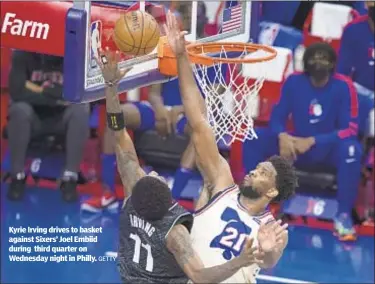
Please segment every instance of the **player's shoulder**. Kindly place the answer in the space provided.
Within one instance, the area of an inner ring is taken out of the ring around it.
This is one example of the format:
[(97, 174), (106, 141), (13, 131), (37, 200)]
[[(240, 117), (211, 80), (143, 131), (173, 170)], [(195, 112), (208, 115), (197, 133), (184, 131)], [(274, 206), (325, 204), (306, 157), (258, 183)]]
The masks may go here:
[(170, 208), (166, 216), (159, 222), (161, 222), (160, 226), (164, 227), (166, 230), (165, 238), (166, 240), (169, 234), (176, 225), (183, 225), (190, 233), (193, 226), (193, 220), (194, 222), (193, 214), (185, 209), (185, 208), (176, 202), (174, 202)]
[(339, 73), (335, 73), (334, 75), (333, 73), (332, 79), (337, 87), (342, 91), (345, 92), (345, 90), (348, 94), (355, 93), (356, 93), (356, 90), (354, 86), (353, 82), (350, 77), (347, 76)]
[(344, 28), (344, 34), (348, 35), (349, 34), (353, 33), (357, 34), (360, 29), (362, 29), (362, 27), (368, 25), (368, 15), (365, 15), (358, 17), (347, 24)]
[(306, 80), (306, 76), (305, 72), (297, 71), (292, 73), (287, 77), (286, 82), (286, 83), (299, 82), (304, 81)]
[(239, 191), (238, 185), (237, 184), (233, 184), (233, 185), (226, 188), (218, 192), (210, 199), (206, 205), (199, 209), (195, 211), (194, 216), (198, 216), (209, 210), (212, 210), (212, 208), (217, 208), (217, 204), (222, 203), (220, 202), (224, 200), (226, 202), (235, 198), (236, 198), (237, 194)]
[[(180, 223), (184, 220), (186, 220), (186, 222), (191, 223), (193, 222), (193, 214), (186, 209), (177, 202), (175, 200), (174, 202), (171, 207), (170, 207), (166, 216), (165, 215), (165, 219), (169, 220), (172, 223), (176, 224)], [(186, 227), (190, 227), (190, 225)]]
[(296, 86), (305, 85), (308, 83), (308, 80), (306, 75), (305, 72), (294, 72), (288, 76), (285, 81), (283, 85), (283, 86), (288, 92), (289, 93), (293, 93), (294, 90), (299, 92), (300, 89), (299, 88), (295, 88)]

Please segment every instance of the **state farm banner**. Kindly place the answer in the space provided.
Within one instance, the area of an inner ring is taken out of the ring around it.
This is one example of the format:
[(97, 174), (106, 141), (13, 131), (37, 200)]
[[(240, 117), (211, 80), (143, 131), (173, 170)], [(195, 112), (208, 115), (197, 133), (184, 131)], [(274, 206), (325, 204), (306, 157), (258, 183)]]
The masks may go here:
[[(43, 1), (39, 2), (27, 1), (9, 1), (5, 2), (1, 2), (1, 46), (6, 47), (47, 54), (62, 56), (64, 55), (64, 47), (66, 16), (68, 11), (72, 6), (72, 2), (51, 2)], [(88, 24), (89, 28), (94, 21), (100, 23), (102, 33), (101, 42), (102, 47), (109, 46), (112, 50), (116, 48), (112, 38), (113, 28), (116, 21), (122, 14), (126, 12), (127, 6), (119, 7), (113, 7), (97, 5), (91, 7), (91, 19)]]
[(25, 2), (9, 1), (1, 3), (1, 46), (6, 47), (43, 53), (63, 56), (64, 52), (65, 19), (67, 11), (73, 4), (65, 2)]

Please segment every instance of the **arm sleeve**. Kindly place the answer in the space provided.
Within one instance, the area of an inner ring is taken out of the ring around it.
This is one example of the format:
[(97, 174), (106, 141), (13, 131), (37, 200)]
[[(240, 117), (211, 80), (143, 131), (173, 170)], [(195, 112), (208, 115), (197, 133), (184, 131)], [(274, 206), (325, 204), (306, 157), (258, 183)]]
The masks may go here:
[(350, 31), (348, 27), (347, 26), (344, 30), (341, 40), (341, 43), (338, 55), (337, 72), (347, 76), (351, 75), (353, 71), (353, 65), (354, 67), (353, 61), (354, 51), (350, 49), (352, 45), (350, 35)]
[(56, 105), (56, 100), (46, 97), (41, 94), (33, 92), (25, 87), (25, 83), (29, 78), (27, 67), (28, 63), (28, 54), (23, 52), (19, 52), (15, 51), (12, 57), (12, 65), (9, 76), (9, 90), (12, 101), (16, 102), (21, 101), (26, 102), (32, 105), (47, 105), (51, 106)]
[(338, 129), (330, 133), (316, 135), (315, 138), (316, 144), (322, 144), (331, 143), (343, 139), (355, 136), (357, 136), (358, 132), (358, 98), (356, 90), (353, 84), (349, 78), (344, 77), (345, 82), (339, 106), (339, 114), (337, 123)]
[(288, 77), (288, 78), (284, 83), (282, 87), (280, 100), (271, 113), (270, 124), (271, 131), (276, 135), (286, 131), (286, 126), (287, 120), (291, 111), (292, 97), (292, 93), (291, 91), (295, 80), (293, 80), (293, 75)]

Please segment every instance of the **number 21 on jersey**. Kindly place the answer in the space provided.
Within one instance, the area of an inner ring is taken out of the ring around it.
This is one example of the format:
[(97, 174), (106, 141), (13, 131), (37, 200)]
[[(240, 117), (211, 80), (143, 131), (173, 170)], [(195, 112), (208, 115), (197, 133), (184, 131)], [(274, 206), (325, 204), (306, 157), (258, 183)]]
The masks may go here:
[(135, 234), (130, 234), (130, 238), (135, 241), (134, 247), (133, 262), (139, 264), (141, 251), (141, 248), (144, 248), (147, 252), (146, 264), (146, 268), (145, 269), (150, 272), (154, 271), (153, 270), (153, 258), (151, 250), (151, 246), (148, 244), (143, 244), (139, 236)]
[(222, 232), (213, 239), (210, 244), (210, 247), (222, 249), (222, 254), (225, 260), (229, 260), (239, 255), (245, 242), (246, 236), (250, 235), (251, 231), (251, 228), (244, 224), (235, 210), (229, 207), (227, 207), (223, 212), (221, 216), (221, 220), (227, 222), (227, 223)]

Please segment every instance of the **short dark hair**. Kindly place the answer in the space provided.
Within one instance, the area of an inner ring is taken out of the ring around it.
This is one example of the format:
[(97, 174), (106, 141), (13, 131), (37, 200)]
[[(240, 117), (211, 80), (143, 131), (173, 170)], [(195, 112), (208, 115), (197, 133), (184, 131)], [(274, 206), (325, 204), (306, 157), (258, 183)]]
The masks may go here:
[(280, 156), (275, 156), (271, 157), (268, 161), (272, 163), (277, 173), (276, 180), (276, 187), (278, 191), (278, 195), (272, 200), (278, 202), (290, 198), (295, 192), (295, 190), (298, 185), (298, 179), (295, 168), (292, 163), (288, 160)]
[(134, 208), (138, 215), (142, 217), (146, 220), (152, 221), (161, 220), (165, 215), (168, 211), (172, 203), (172, 199), (171, 192), (167, 184), (156, 177), (150, 176), (144, 176), (134, 185), (131, 197), (131, 201)]
[(307, 47), (304, 53), (303, 58), (304, 70), (306, 68), (308, 60), (312, 57), (318, 52), (323, 52), (327, 54), (328, 55), (328, 59), (332, 64), (333, 65), (332, 72), (335, 68), (335, 67), (337, 60), (337, 56), (335, 51), (332, 46), (326, 43), (322, 42), (318, 42), (318, 43), (311, 44), (311, 45)]

